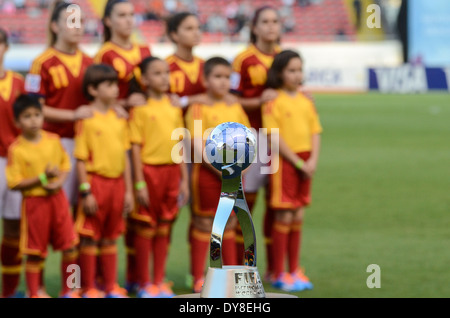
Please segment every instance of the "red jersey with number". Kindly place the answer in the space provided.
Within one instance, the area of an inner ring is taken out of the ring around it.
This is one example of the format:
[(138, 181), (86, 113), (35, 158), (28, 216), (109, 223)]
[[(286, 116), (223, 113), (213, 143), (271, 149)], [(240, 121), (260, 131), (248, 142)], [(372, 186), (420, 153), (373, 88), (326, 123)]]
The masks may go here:
[[(282, 50), (278, 47), (277, 47), (274, 54), (266, 54), (260, 51), (255, 45), (251, 44), (249, 47), (239, 54), (237, 56), (232, 63), (233, 73), (231, 81), (232, 82), (231, 86), (232, 90), (244, 98), (252, 98), (261, 96), (266, 87), (267, 75), (268, 70), (271, 66), (275, 55)], [(258, 129), (262, 127), (261, 107), (252, 111), (246, 111), (252, 127)]]
[(170, 73), (170, 92), (179, 95), (180, 97), (185, 96), (190, 96), (203, 93), (205, 92), (205, 88), (203, 84), (203, 76), (204, 60), (197, 57), (194, 57), (192, 61), (187, 61), (180, 58), (175, 55), (171, 55), (165, 59), (169, 65)]
[(14, 124), (13, 105), (17, 97), (21, 94), (25, 92), (24, 87), (24, 80), (21, 75), (12, 71), (6, 71), (5, 75), (0, 80), (0, 157), (7, 157), (7, 150), (9, 146), (15, 139), (18, 135), (19, 131)]
[[(45, 105), (59, 109), (74, 110), (83, 105), (87, 105), (88, 101), (82, 92), (82, 87), (84, 75), (87, 68), (93, 62), (92, 58), (79, 50), (72, 54), (64, 53), (53, 48), (49, 48), (34, 60), (29, 73), (26, 77), (25, 88), (28, 93), (37, 94), (45, 99)], [(74, 138), (74, 122), (55, 122), (45, 121), (43, 129), (55, 133), (64, 138)]]
[(135, 76), (139, 83), (141, 77), (139, 66), (143, 59), (151, 55), (151, 51), (147, 45), (137, 44), (133, 44), (130, 49), (126, 49), (112, 42), (109, 41), (104, 43), (97, 54), (94, 59), (95, 63), (103, 63), (112, 66), (117, 71), (119, 79), (119, 99), (124, 99), (128, 97), (129, 83), (131, 79)]

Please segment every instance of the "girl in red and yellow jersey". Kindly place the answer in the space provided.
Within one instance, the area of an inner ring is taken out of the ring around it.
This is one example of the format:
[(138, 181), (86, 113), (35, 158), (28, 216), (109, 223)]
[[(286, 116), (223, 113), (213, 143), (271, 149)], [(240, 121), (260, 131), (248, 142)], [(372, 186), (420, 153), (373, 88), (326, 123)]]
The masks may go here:
[[(83, 76), (86, 69), (92, 63), (92, 59), (78, 48), (84, 33), (84, 27), (83, 23), (78, 27), (70, 27), (67, 22), (73, 12), (67, 8), (72, 4), (62, 1), (56, 1), (50, 15), (49, 32), (49, 47), (33, 61), (30, 71), (26, 78), (25, 87), (28, 93), (35, 94), (41, 97), (45, 119), (44, 129), (59, 135), (66, 150), (71, 157), (72, 166), (76, 166), (73, 156), (74, 121), (89, 117), (93, 114), (88, 106), (80, 107), (88, 102), (81, 92)], [(77, 194), (77, 182), (74, 168), (69, 175), (65, 184), (64, 189), (72, 206), (76, 206)]]
[[(132, 34), (135, 29), (134, 14), (134, 8), (133, 4), (125, 0), (109, 0), (106, 4), (103, 17), (104, 33), (104, 43), (93, 60), (97, 63), (102, 63), (110, 65), (118, 72), (119, 80), (119, 102), (123, 107), (132, 106), (135, 104), (128, 104), (127, 100), (129, 96), (129, 82), (135, 75), (138, 81), (140, 77), (138, 65), (145, 58), (151, 55), (148, 45), (132, 43)], [(145, 98), (138, 96), (138, 101), (145, 102)]]
[[(139, 206), (129, 217), (134, 220), (135, 235), (134, 243), (137, 279), (139, 283), (139, 289), (137, 294), (138, 298), (170, 297), (174, 295), (168, 284), (164, 282), (166, 263), (169, 248), (171, 229), (179, 211), (179, 207), (184, 205), (189, 197), (189, 190), (186, 165), (182, 160), (182, 155), (173, 151), (177, 145), (180, 134), (176, 129), (184, 129), (183, 118), (181, 109), (172, 105), (166, 93), (169, 87), (169, 67), (166, 62), (155, 57), (148, 57), (141, 64), (142, 82), (147, 88), (147, 94), (149, 98), (146, 105), (133, 108), (131, 112), (130, 131), (132, 146), (132, 155), (134, 167), (135, 184)], [(149, 276), (149, 264), (150, 254), (153, 259), (153, 280)]]
[[(272, 153), (271, 172), (269, 179), (269, 201), (270, 207), (273, 211), (273, 223), (271, 232), (273, 260), (273, 273), (272, 282), (273, 286), (284, 290), (299, 291), (312, 288), (312, 285), (299, 267), (300, 248), (303, 218), (305, 209), (311, 202), (311, 181), (317, 167), (320, 147), (320, 136), (322, 129), (318, 115), (314, 106), (310, 99), (300, 92), (299, 88), (303, 81), (303, 61), (297, 52), (287, 50), (280, 53), (276, 56), (268, 73), (268, 86), (277, 90), (278, 94), (276, 99), (263, 105), (263, 124), (273, 136), (272, 140), (278, 140), (279, 154)], [(289, 271), (285, 272), (283, 264), (288, 257)]]
[[(280, 50), (279, 44), (282, 30), (281, 21), (278, 13), (275, 8), (269, 6), (265, 6), (256, 10), (250, 28), (250, 44), (244, 51), (237, 55), (233, 62), (232, 87), (232, 91), (239, 96), (239, 100), (248, 115), (251, 125), (256, 131), (258, 138), (258, 148), (261, 150), (267, 149), (267, 142), (263, 134), (258, 133), (262, 125), (261, 108), (263, 103), (268, 101), (276, 97), (276, 91), (266, 87), (267, 72), (271, 65), (274, 57)], [(258, 158), (248, 169), (244, 177), (245, 182), (244, 189), (248, 206), (251, 212), (257, 198), (256, 197), (259, 189), (267, 184), (267, 176), (260, 171), (264, 164), (262, 158)], [(270, 211), (265, 211), (265, 225), (266, 251), (269, 273), (271, 270), (270, 232)], [(243, 239), (242, 234), (238, 234), (237, 242), (239, 255), (243, 255)]]
[(8, 149), (8, 163), (6, 169), (6, 177), (9, 188), (22, 192), (23, 197), (21, 223), (20, 252), (27, 257), (25, 267), (25, 274), (28, 296), (32, 298), (46, 298), (50, 296), (39, 294), (40, 287), (44, 285), (41, 277), (48, 252), (47, 248), (50, 243), (53, 249), (62, 251), (61, 269), (62, 287), (60, 296), (67, 298), (78, 298), (79, 296), (71, 292), (68, 282), (71, 271), (69, 267), (76, 262), (76, 252), (74, 246), (79, 241), (74, 231), (69, 205), (62, 186), (71, 168), (69, 156), (63, 147), (58, 135), (42, 130), (43, 120), (42, 106), (37, 98), (26, 95), (20, 95), (14, 103), (14, 119), (22, 132)]
[[(228, 104), (225, 99), (230, 87), (231, 66), (224, 58), (214, 57), (206, 61), (204, 71), (205, 85), (207, 89), (207, 95), (210, 100), (209, 104), (193, 104), (189, 109), (186, 115), (186, 121), (194, 146), (194, 157), (202, 158), (203, 148), (208, 132), (221, 123), (231, 121), (240, 123), (248, 127), (250, 126), (247, 116), (239, 103)], [(190, 244), (191, 272), (193, 280), (193, 289), (196, 293), (200, 292), (204, 277), (206, 257), (209, 246), (212, 226), (221, 191), (221, 174), (210, 164), (202, 160), (202, 163), (193, 163), (191, 179), (192, 199)], [(223, 257), (225, 265), (237, 265), (238, 263), (235, 240), (235, 230), (237, 223), (236, 217), (232, 216), (228, 222), (223, 239)]]
[(187, 106), (198, 101), (199, 95), (205, 93), (205, 88), (202, 81), (204, 60), (193, 54), (193, 49), (200, 43), (201, 35), (200, 22), (195, 14), (187, 12), (181, 12), (175, 14), (167, 20), (167, 35), (176, 46), (175, 53), (166, 58), (170, 69), (170, 92), (181, 97), (180, 103), (183, 108), (183, 115), (187, 110)]
[[(148, 45), (133, 43), (132, 38), (132, 34), (135, 29), (134, 14), (134, 7), (131, 2), (124, 0), (108, 0), (105, 7), (103, 16), (104, 36), (104, 43), (93, 60), (97, 63), (103, 63), (111, 66), (117, 71), (119, 79), (119, 104), (127, 108), (138, 105), (142, 105), (146, 103), (146, 98), (142, 91), (142, 86), (140, 83), (140, 71), (138, 65), (145, 58), (151, 55), (150, 49)], [(125, 241), (127, 257), (126, 280), (126, 288), (130, 291), (134, 290), (136, 286), (133, 243), (133, 229), (127, 221), (127, 227), (125, 237)], [(136, 91), (130, 92), (130, 82), (138, 87)]]
[(83, 290), (83, 296), (90, 298), (98, 297), (98, 293), (95, 287), (97, 260), (97, 250), (99, 253), (98, 261), (101, 267), (104, 289), (107, 298), (121, 298), (125, 296), (117, 284), (117, 246), (116, 241), (125, 229), (124, 216), (132, 211), (134, 204), (130, 165), (128, 153), (130, 147), (127, 120), (119, 117), (113, 109), (119, 93), (117, 73), (112, 67), (104, 64), (96, 64), (89, 67), (84, 77), (83, 91), (87, 98), (92, 101), (93, 117), (77, 122), (74, 155), (77, 160), (77, 170), (80, 183), (81, 202), (77, 215), (76, 228), (81, 238), (80, 247), (81, 286)]
[(19, 134), (19, 129), (14, 125), (13, 106), (14, 102), (18, 96), (24, 92), (24, 80), (20, 74), (4, 69), (3, 64), (3, 59), (5, 54), (8, 49), (8, 37), (5, 30), (0, 29), (0, 213), (3, 223), (3, 236), (1, 240), (0, 255), (2, 279), (2, 291), (1, 295), (5, 298), (14, 296), (20, 280), (22, 258), (19, 252), (21, 199), (20, 192), (8, 190), (5, 174), (8, 148)]

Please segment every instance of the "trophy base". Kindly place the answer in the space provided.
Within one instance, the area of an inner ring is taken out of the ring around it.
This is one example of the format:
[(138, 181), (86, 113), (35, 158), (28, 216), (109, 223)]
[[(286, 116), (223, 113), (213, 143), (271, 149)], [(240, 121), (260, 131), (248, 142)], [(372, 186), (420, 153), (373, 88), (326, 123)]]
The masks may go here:
[(256, 267), (252, 266), (224, 266), (221, 268), (215, 268), (209, 267), (208, 269), (203, 288), (200, 294), (200, 298), (265, 298), (266, 296), (260, 276)]

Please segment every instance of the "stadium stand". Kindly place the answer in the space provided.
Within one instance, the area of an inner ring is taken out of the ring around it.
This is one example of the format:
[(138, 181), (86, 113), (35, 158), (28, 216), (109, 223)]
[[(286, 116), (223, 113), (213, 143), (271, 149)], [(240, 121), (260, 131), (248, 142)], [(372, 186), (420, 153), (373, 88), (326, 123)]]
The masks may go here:
[[(352, 12), (347, 0), (317, 0), (313, 1), (263, 0), (237, 0), (233, 1), (223, 0), (184, 0), (172, 1), (176, 6), (171, 7), (163, 0), (148, 1), (144, 0), (131, 0), (136, 9), (138, 30), (138, 37), (150, 43), (163, 42), (167, 41), (163, 19), (172, 10), (178, 11), (183, 10), (196, 11), (204, 27), (203, 43), (245, 41), (248, 34), (248, 23), (255, 8), (264, 5), (271, 5), (279, 8), (285, 27), (283, 42), (312, 42), (317, 41), (356, 40), (356, 31), (352, 18)], [(48, 9), (46, 5), (41, 5), (42, 0), (27, 0), (25, 9), (5, 8), (5, 3), (9, 0), (4, 0), (0, 12), (0, 22), (10, 32), (13, 43), (35, 44), (42, 43), (46, 36), (47, 29)], [(74, 2), (80, 5), (83, 9), (87, 29), (84, 41), (88, 43), (98, 41), (101, 28), (100, 18), (104, 1), (80, 0)], [(215, 15), (226, 20), (227, 29), (220, 31), (208, 29), (208, 18)], [(249, 6), (245, 14), (235, 13), (244, 6)], [(229, 16), (233, 9), (230, 4), (234, 4), (234, 16)], [(44, 0), (44, 4), (50, 2)]]

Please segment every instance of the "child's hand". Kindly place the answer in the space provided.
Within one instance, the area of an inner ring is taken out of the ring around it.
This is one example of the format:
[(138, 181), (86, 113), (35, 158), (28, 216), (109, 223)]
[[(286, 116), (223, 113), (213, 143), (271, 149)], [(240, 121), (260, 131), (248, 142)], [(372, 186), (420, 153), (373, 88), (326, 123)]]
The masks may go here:
[(82, 203), (85, 214), (89, 216), (93, 216), (97, 212), (98, 208), (97, 202), (95, 198), (91, 193), (84, 198)]
[(264, 90), (260, 98), (262, 104), (275, 99), (278, 95), (278, 92), (274, 89), (269, 88)]
[(136, 191), (137, 200), (138, 204), (148, 209), (150, 202), (147, 189), (146, 187), (142, 189)]
[(179, 204), (180, 207), (184, 206), (188, 202), (190, 194), (189, 186), (188, 182), (182, 182), (180, 186), (179, 193), (179, 195), (180, 199)]
[(312, 178), (315, 172), (316, 168), (316, 162), (312, 160), (307, 160), (303, 165), (301, 169), (301, 170), (307, 178)]
[(180, 98), (177, 94), (169, 94), (168, 96), (171, 104), (174, 106), (182, 108), (180, 107), (182, 107), (181, 103)]
[(142, 93), (133, 93), (128, 97), (127, 104), (130, 107), (141, 106), (147, 104), (147, 100), (146, 96)]
[(57, 180), (56, 181), (48, 183), (47, 185), (43, 186), (42, 187), (46, 190), (50, 192), (54, 192), (61, 189), (63, 184), (61, 181)]
[(118, 104), (113, 107), (113, 108), (115, 112), (119, 118), (128, 119), (129, 115), (127, 111), (124, 108), (124, 107), (119, 104)]
[(239, 102), (238, 98), (234, 95), (230, 93), (228, 93), (224, 98), (225, 102), (227, 105), (231, 105)]
[(93, 111), (91, 107), (86, 105), (85, 105), (78, 107), (74, 112), (74, 119), (75, 121), (84, 119), (89, 118), (93, 116)]
[(123, 215), (126, 216), (130, 214), (133, 211), (134, 207), (134, 198), (132, 193), (130, 192), (126, 192), (125, 195), (124, 200)]
[(47, 166), (45, 170), (45, 173), (47, 177), (47, 178), (52, 179), (50, 178), (58, 177), (59, 175), (59, 171), (57, 167), (56, 166), (52, 166), (48, 165)]

